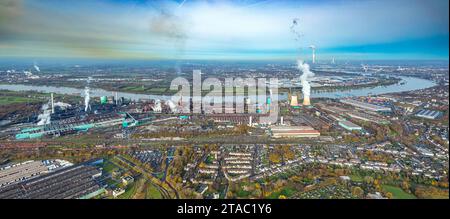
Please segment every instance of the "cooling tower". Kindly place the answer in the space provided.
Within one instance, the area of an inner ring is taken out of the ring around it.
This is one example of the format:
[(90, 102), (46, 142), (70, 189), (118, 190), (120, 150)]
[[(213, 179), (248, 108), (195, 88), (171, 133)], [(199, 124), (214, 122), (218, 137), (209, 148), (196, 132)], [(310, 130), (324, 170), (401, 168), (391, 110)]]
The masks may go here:
[(293, 106), (298, 106), (298, 103), (297, 96), (293, 95), (292, 97), (291, 95), (291, 100), (290, 105)]
[(310, 98), (308, 97), (304, 97), (303, 101), (303, 105), (306, 106), (307, 106), (311, 105), (310, 100)]

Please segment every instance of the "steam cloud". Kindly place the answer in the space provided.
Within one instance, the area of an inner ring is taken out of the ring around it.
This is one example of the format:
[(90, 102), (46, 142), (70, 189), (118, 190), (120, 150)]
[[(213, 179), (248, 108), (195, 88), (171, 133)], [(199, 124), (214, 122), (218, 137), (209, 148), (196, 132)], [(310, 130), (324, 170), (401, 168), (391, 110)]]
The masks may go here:
[(168, 100), (164, 103), (170, 108), (171, 112), (177, 112), (177, 108), (173, 101), (169, 100)]
[(37, 64), (34, 64), (34, 67), (37, 72), (41, 72), (40, 71), (39, 65), (38, 67)]
[[(297, 60), (297, 68), (303, 73), (300, 77), (301, 82), (302, 86), (302, 91), (304, 99), (308, 102), (303, 104), (309, 104), (309, 100), (311, 92), (311, 87), (309, 82), (310, 78), (314, 77), (314, 73), (310, 71), (310, 69), (309, 65), (302, 60)], [(299, 25), (300, 19), (298, 18), (294, 18), (290, 27), (291, 32), (293, 33), (296, 41), (299, 42), (303, 36), (299, 29)], [(315, 50), (315, 46), (312, 45), (309, 47)], [(313, 63), (314, 61), (314, 57), (315, 55), (313, 50), (313, 52)]]
[(310, 71), (310, 69), (309, 65), (301, 60), (298, 60), (297, 62), (298, 66), (296, 67), (302, 72), (302, 76), (301, 74), (300, 78), (302, 86), (302, 92), (304, 96), (305, 97), (303, 98), (308, 97), (309, 99), (311, 91), (311, 87), (309, 82), (310, 78), (314, 77), (315, 74), (314, 73)]
[[(150, 29), (151, 33), (157, 36), (164, 38), (173, 45), (176, 53), (175, 55), (181, 58), (185, 52), (187, 36), (185, 22), (184, 24), (183, 19), (168, 10), (161, 10), (157, 16), (150, 20)], [(181, 68), (178, 60), (175, 64), (175, 70), (178, 75), (181, 73)], [(184, 1), (179, 5), (179, 8), (183, 7)]]
[(58, 102), (54, 103), (55, 108), (56, 107), (59, 107), (63, 109), (65, 109), (71, 107), (71, 105), (67, 103), (61, 102)]
[(87, 112), (90, 107), (89, 103), (90, 101), (90, 91), (89, 87), (86, 87), (85, 90), (85, 100), (84, 98), (85, 104), (85, 112)]
[(151, 33), (167, 39), (168, 40), (172, 40), (176, 48), (179, 52), (183, 52), (185, 47), (185, 43), (187, 38), (186, 30), (181, 18), (172, 13), (162, 10), (155, 18), (151, 19), (150, 24), (150, 29)]
[(38, 121), (37, 125), (45, 125), (50, 124), (51, 120), (51, 109), (49, 109), (49, 104), (47, 103), (43, 105), (41, 109), (42, 109), (43, 113), (37, 116), (39, 121)]
[(291, 32), (294, 34), (294, 40), (298, 42), (300, 41), (300, 40), (303, 36), (304, 35), (300, 32), (299, 28), (300, 24), (300, 19), (298, 18), (294, 18), (290, 27)]
[(90, 89), (89, 87), (90, 83), (93, 79), (92, 77), (88, 77), (87, 82), (87, 86), (85, 88), (85, 95), (84, 99), (85, 103), (85, 112), (87, 112), (90, 107), (89, 103), (90, 101)]

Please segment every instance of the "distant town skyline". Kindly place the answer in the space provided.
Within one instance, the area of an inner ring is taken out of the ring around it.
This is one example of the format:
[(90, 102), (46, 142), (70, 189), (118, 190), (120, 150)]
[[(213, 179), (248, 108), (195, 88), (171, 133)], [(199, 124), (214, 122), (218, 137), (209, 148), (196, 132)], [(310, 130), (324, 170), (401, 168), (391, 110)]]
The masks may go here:
[(86, 58), (115, 59), (155, 59), (218, 60), (311, 59), (309, 45), (315, 45), (317, 49), (317, 60), (335, 60), (432, 59), (448, 60), (449, 40), (449, 4), (448, 0), (412, 1), (401, 0), (357, 1), (255, 1), (251, 0), (231, 1), (181, 1), (109, 0), (85, 1), (28, 0), (5, 0), (0, 3), (0, 58)]

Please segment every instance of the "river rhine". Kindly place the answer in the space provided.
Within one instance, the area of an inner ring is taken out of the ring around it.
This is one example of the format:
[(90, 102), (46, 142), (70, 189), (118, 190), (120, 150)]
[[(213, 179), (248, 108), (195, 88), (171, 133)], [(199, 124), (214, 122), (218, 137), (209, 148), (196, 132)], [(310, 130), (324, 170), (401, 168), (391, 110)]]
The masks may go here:
[[(376, 95), (389, 93), (410, 91), (428, 88), (437, 85), (433, 81), (412, 77), (399, 77), (402, 79), (399, 83), (391, 85), (351, 89), (345, 90), (321, 91), (316, 91), (312, 90), (312, 98), (326, 97), (327, 98), (337, 98), (355, 96), (359, 96)], [(0, 90), (23, 91), (34, 91), (48, 93), (67, 94), (72, 95), (74, 94), (84, 96), (84, 90), (75, 88), (65, 87), (41, 86), (14, 84), (0, 84)], [(118, 97), (122, 97), (134, 100), (145, 99), (157, 99), (166, 100), (170, 98), (169, 96), (138, 94), (123, 92), (117, 92)], [(109, 96), (113, 95), (113, 91), (108, 91), (101, 89), (95, 89), (91, 88), (90, 92), (92, 97)], [(280, 93), (279, 97), (282, 101), (287, 99), (287, 93)]]

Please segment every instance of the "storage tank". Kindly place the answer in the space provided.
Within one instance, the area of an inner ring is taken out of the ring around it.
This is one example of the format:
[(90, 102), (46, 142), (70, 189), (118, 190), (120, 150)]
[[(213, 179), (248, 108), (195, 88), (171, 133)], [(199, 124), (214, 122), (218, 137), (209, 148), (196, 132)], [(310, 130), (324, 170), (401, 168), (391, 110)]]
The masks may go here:
[(107, 96), (102, 96), (100, 99), (101, 104), (107, 104), (108, 100)]

